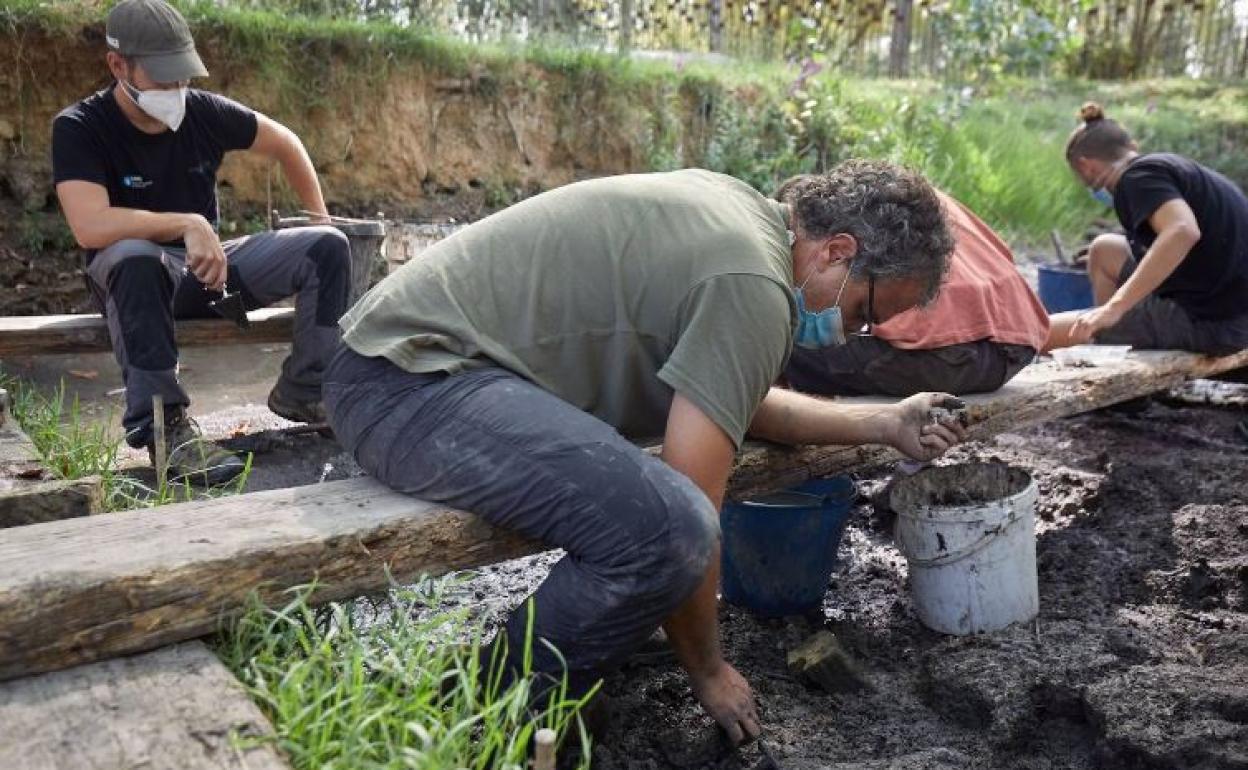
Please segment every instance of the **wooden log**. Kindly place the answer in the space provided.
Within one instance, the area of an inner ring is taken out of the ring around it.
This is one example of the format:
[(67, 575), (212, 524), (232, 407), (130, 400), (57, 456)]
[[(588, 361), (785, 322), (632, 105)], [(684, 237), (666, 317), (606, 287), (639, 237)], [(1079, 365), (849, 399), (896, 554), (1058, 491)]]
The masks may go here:
[[(111, 350), (106, 322), (101, 316), (93, 314), (78, 315), (0, 317), (0, 358)], [(293, 329), (294, 309), (277, 307), (249, 312), (250, 329), (244, 330), (224, 319), (197, 319), (177, 321), (177, 339), (180, 346), (289, 342)]]
[(93, 476), (72, 480), (54, 480), (42, 465), (36, 448), (12, 417), (0, 423), (0, 528), (11, 527), (100, 513), (103, 509), (101, 477)]
[(103, 511), (102, 490), (102, 479), (96, 475), (72, 480), (58, 480), (38, 482), (0, 482), (12, 486), (0, 492), (0, 528), (20, 526), (96, 514)]
[[(1090, 368), (1062, 368), (1051, 362), (1031, 365), (1000, 390), (993, 393), (968, 396), (969, 440), (977, 440), (1049, 420), (1081, 413), (1171, 388), (1189, 378), (1206, 377), (1248, 365), (1248, 349), (1222, 358), (1172, 351), (1136, 351), (1127, 360), (1110, 365)], [(784, 448), (771, 445), (749, 444), (739, 456), (729, 487), (729, 496), (739, 498), (794, 485), (809, 479), (848, 473), (899, 459), (897, 451), (882, 446)], [(884, 402), (888, 399), (853, 398), (843, 400), (850, 403)]]
[[(388, 587), (391, 573), (397, 581), (500, 561), (541, 550), (541, 545), (495, 529), (471, 515), (391, 492), (369, 478), (300, 487), (0, 531), (0, 678), (8, 678), (148, 649), (212, 632), (223, 614), (240, 608), (253, 589), (265, 600), (284, 601), (283, 589), (318, 581), (312, 602), (352, 597)], [(1050, 364), (1032, 367), (999, 393), (968, 398), (974, 439), (1111, 404), (1172, 386), (1187, 376), (1203, 376), (1248, 362), (1248, 351), (1221, 360), (1181, 353), (1143, 353), (1115, 365), (1090, 369), (1059, 369)], [(815, 447), (783, 449), (753, 445), (741, 454), (730, 486), (737, 497), (791, 485), (809, 478), (863, 470), (897, 456), (881, 447)]]
[(215, 631), (223, 613), (240, 608), (253, 590), (264, 600), (285, 601), (284, 589), (317, 581), (313, 602), (343, 599), (378, 590), (398, 581), (495, 562), (538, 551), (538, 544), (492, 528), (477, 517), (393, 492), (372, 480), (363, 478), (299, 488), (278, 490), (0, 530), (0, 680), (155, 648)]
[(273, 735), (272, 727), (231, 673), (204, 644), (195, 641), (140, 655), (17, 680), (0, 685), (0, 767), (30, 770), (63, 770), (67, 768), (178, 768), (182, 770), (288, 770), (290, 766), (274, 744), (263, 739)]

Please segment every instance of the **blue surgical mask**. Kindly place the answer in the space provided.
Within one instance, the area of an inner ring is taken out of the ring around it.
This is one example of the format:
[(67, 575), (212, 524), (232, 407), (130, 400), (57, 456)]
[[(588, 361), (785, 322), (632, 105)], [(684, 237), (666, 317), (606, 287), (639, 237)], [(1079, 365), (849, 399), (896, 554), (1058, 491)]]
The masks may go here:
[(1110, 166), (1101, 177), (1089, 191), (1094, 200), (1107, 207), (1114, 207), (1114, 198), (1112, 193), (1105, 187), (1105, 183), (1117, 170), (1120, 167), (1130, 159), (1123, 158)]
[(814, 271), (795, 291), (795, 298), (798, 314), (798, 325), (794, 335), (794, 345), (806, 349), (819, 349), (833, 347), (845, 344), (846, 339), (839, 301), (850, 276), (848, 271), (833, 306), (817, 313), (807, 310), (804, 299), (804, 286)]

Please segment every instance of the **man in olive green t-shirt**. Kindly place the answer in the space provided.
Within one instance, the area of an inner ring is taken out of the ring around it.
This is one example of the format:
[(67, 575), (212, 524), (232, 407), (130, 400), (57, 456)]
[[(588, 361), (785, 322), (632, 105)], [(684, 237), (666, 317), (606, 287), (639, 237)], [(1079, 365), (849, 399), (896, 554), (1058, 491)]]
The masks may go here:
[[(935, 192), (920, 177), (887, 164), (860, 161), (842, 164), (787, 207), (730, 177), (697, 170), (606, 178), (570, 185), (514, 205), (439, 243), (375, 287), (341, 321), (344, 345), (325, 376), (325, 400), (336, 434), (372, 475), (399, 491), (466, 510), (567, 551), (535, 594), (533, 632), (560, 652), (533, 644), (533, 666), (538, 673), (567, 674), (572, 693), (584, 692), (663, 624), (697, 698), (736, 742), (759, 732), (750, 687), (719, 653), (715, 597), (719, 566), (717, 514), (735, 453), (746, 434), (790, 444), (887, 443), (918, 459), (931, 459), (961, 438), (960, 427), (926, 419), (938, 396), (923, 394), (895, 405), (850, 408), (773, 388), (793, 345), (824, 346), (934, 296), (952, 245)], [(505, 631), (509, 667), (519, 669), (529, 618), (516, 612)], [(629, 440), (662, 437), (662, 459), (651, 456)]]

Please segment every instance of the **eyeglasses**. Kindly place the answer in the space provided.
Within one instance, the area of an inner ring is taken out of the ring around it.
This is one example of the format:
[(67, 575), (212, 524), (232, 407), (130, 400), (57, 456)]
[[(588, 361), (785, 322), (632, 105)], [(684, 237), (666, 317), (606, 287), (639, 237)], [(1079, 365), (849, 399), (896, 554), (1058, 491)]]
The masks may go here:
[(876, 316), (874, 310), (875, 276), (868, 276), (868, 290), (867, 305), (865, 317), (865, 331), (856, 332), (855, 336), (872, 336), (873, 330), (873, 326), (877, 324)]

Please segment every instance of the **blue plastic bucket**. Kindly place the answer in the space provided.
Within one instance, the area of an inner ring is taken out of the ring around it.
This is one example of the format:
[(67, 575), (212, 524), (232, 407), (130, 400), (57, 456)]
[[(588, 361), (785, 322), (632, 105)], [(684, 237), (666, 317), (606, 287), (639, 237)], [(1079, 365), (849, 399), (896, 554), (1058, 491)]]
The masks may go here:
[(1043, 305), (1051, 313), (1090, 308), (1094, 305), (1091, 284), (1084, 268), (1059, 265), (1039, 265), (1038, 270), (1038, 293)]
[(726, 504), (721, 512), (722, 546), (721, 586), (723, 599), (760, 615), (771, 617), (798, 614), (820, 607), (855, 494), (854, 484), (847, 475), (828, 479), (812, 480), (792, 489), (746, 501)]

